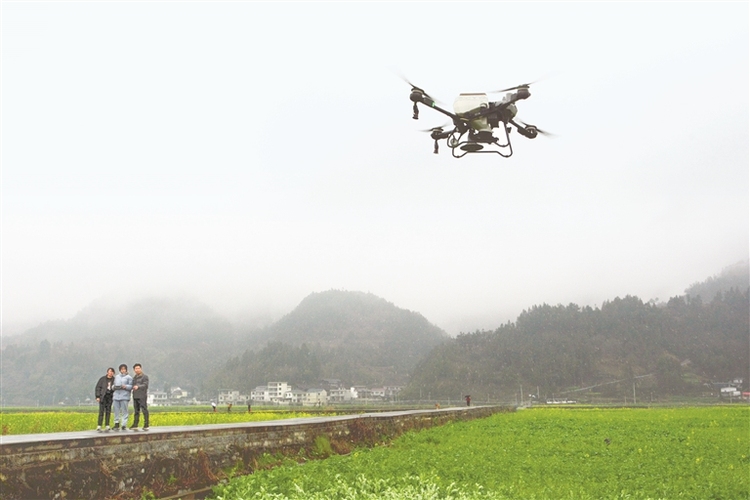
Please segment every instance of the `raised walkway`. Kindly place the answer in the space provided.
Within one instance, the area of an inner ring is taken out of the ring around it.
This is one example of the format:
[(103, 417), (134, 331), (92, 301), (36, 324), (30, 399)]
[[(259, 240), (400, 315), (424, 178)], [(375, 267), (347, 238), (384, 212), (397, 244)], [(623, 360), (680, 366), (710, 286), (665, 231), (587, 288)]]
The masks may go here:
[(224, 471), (232, 469), (234, 473), (250, 473), (258, 467), (258, 459), (266, 453), (279, 456), (297, 454), (304, 450), (307, 457), (314, 456), (316, 441), (324, 436), (334, 453), (345, 453), (358, 446), (372, 446), (411, 430), (426, 428), (454, 421), (482, 418), (495, 413), (513, 411), (511, 406), (476, 406), (426, 410), (411, 410), (323, 417), (297, 418), (271, 421), (187, 426), (153, 427), (147, 432), (117, 432), (101, 433), (94, 431), (0, 436), (0, 496), (3, 500), (24, 499), (62, 498), (91, 499), (114, 498), (141, 498), (147, 491), (161, 498), (211, 486), (226, 476)]

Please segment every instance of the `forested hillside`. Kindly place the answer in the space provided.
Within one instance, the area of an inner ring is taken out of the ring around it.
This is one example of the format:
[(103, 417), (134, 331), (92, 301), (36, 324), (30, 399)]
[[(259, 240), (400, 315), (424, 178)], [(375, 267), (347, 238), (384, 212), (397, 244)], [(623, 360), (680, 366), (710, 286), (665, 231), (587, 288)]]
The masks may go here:
[(725, 268), (717, 275), (709, 278), (702, 282), (694, 283), (685, 290), (686, 295), (695, 298), (700, 297), (705, 302), (709, 302), (713, 300), (718, 293), (722, 293), (733, 288), (740, 290), (744, 290), (750, 287), (750, 261), (741, 261)]
[(248, 391), (257, 385), (276, 379), (298, 384), (318, 384), (322, 378), (338, 378), (349, 383), (406, 385), (410, 371), (432, 348), (447, 339), (447, 335), (419, 314), (399, 308), (381, 298), (359, 292), (329, 291), (310, 295), (293, 311), (266, 329), (240, 331), (203, 304), (192, 300), (162, 299), (144, 299), (119, 307), (94, 303), (69, 320), (45, 323), (9, 340), (2, 353), (2, 403), (16, 405), (51, 405), (63, 401), (72, 405), (93, 397), (93, 387), (107, 367), (140, 362), (152, 380), (152, 390), (162, 390), (177, 386), (200, 398), (215, 398), (217, 389), (230, 388)]
[(637, 297), (616, 298), (597, 307), (536, 305), (525, 311), (515, 320), (490, 331), (478, 331), (452, 339), (418, 313), (402, 309), (372, 294), (334, 290), (311, 294), (281, 320), (263, 329), (239, 329), (201, 303), (191, 300), (148, 298), (117, 307), (96, 302), (69, 320), (44, 323), (18, 336), (3, 339), (0, 402), (5, 405), (49, 405), (64, 401), (73, 404), (92, 398), (94, 384), (108, 366), (141, 362), (152, 381), (152, 391), (179, 386), (200, 398), (213, 398), (220, 387), (246, 391), (275, 379), (311, 387), (324, 378), (338, 378), (345, 384), (408, 385), (403, 397), (456, 398), (468, 393), (479, 399), (510, 397), (521, 389), (544, 396), (584, 394), (577, 389), (593, 386), (602, 395), (618, 396), (632, 393), (633, 387), (658, 394), (686, 394), (700, 392), (705, 382), (743, 378), (750, 382), (750, 342), (747, 262), (726, 269), (720, 274), (688, 288), (685, 296), (676, 297), (663, 304), (645, 303)]
[(418, 362), (435, 347), (448, 339), (446, 332), (429, 323), (421, 314), (399, 308), (383, 299), (367, 293), (333, 290), (312, 294), (303, 300), (295, 310), (261, 332), (257, 337), (265, 343), (263, 348), (248, 349), (240, 356), (232, 357), (210, 382), (214, 388), (231, 387), (246, 391), (272, 380), (283, 380), (300, 385), (316, 385), (324, 378), (336, 378), (347, 384), (370, 384), (403, 385)]
[(461, 335), (453, 341), (436, 348), (416, 369), (404, 397), (419, 397), (429, 393), (434, 397), (458, 397), (462, 394), (471, 394), (478, 399), (511, 397), (525, 387), (525, 393), (536, 393), (538, 388), (541, 397), (586, 394), (576, 389), (593, 386), (597, 393), (608, 396), (631, 395), (634, 383), (649, 394), (688, 394), (702, 392), (704, 382), (725, 381), (739, 377), (749, 381), (750, 350), (749, 299), (747, 287), (742, 291), (735, 289), (717, 293), (713, 301), (706, 303), (701, 298), (675, 297), (666, 304), (645, 303), (637, 297), (618, 298), (603, 304), (601, 308), (540, 305), (524, 311), (514, 323), (509, 323), (494, 330)]
[(239, 340), (230, 323), (203, 304), (192, 300), (151, 298), (136, 301), (120, 307), (94, 303), (69, 320), (44, 323), (22, 335), (7, 340), (2, 353), (2, 404), (49, 405), (63, 401), (73, 404), (93, 398), (95, 382), (106, 372), (107, 367), (140, 362), (152, 381), (152, 391), (178, 386), (195, 394), (201, 391), (202, 383), (216, 366), (222, 363), (236, 350)]

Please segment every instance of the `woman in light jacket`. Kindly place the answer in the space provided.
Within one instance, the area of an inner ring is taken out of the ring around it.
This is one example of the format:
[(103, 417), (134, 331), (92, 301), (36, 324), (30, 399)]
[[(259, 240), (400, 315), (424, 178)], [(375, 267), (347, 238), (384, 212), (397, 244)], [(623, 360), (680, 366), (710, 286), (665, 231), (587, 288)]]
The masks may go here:
[(114, 405), (114, 413), (115, 417), (113, 430), (116, 431), (120, 430), (127, 431), (128, 409), (132, 387), (132, 376), (128, 374), (127, 365), (121, 364), (119, 368), (120, 373), (115, 376), (113, 401)]

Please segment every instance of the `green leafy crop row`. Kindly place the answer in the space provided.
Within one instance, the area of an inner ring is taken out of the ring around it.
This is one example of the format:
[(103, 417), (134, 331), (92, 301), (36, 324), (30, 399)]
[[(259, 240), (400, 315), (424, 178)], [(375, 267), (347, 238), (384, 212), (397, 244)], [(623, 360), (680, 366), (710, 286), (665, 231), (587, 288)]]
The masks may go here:
[(733, 499), (750, 497), (750, 407), (707, 407), (702, 408), (643, 409), (532, 409), (405, 434), (386, 447), (358, 450), (347, 456), (337, 456), (300, 465), (288, 465), (235, 479), (214, 489), (215, 499), (381, 499), (655, 499), (692, 498)]

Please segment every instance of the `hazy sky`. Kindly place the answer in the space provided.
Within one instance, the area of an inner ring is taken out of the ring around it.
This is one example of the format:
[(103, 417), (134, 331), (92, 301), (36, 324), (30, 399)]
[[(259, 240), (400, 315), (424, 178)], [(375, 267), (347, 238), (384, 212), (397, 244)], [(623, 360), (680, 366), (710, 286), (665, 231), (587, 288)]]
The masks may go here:
[[(592, 305), (626, 294), (663, 301), (749, 255), (748, 2), (506, 3), (2, 2), (2, 319), (5, 334), (46, 320), (70, 318), (94, 300), (158, 294), (192, 295), (231, 317), (289, 313), (307, 294), (333, 289), (366, 291), (418, 313), (450, 333), (495, 327), (540, 303)], [(445, 146), (434, 156), (430, 136), (417, 130), (444, 124), (443, 116), (423, 107), (419, 121), (412, 120), (408, 85), (395, 75), (400, 72), (450, 107), (458, 93), (489, 91), (535, 80), (531, 98), (519, 104), (519, 118), (559, 135), (531, 140), (513, 134), (515, 156), (472, 155), (456, 161)]]

